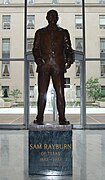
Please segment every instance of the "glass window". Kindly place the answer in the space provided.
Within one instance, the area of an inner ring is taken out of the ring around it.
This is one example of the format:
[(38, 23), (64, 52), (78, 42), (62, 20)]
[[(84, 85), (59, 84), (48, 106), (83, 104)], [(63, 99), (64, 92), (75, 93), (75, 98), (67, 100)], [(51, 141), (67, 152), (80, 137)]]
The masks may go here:
[(76, 86), (76, 97), (79, 98), (80, 98), (80, 86)]
[(10, 0), (3, 0), (3, 4), (10, 4)]
[(33, 43), (34, 39), (32, 38), (28, 38), (27, 41), (27, 52), (32, 51)]
[(34, 62), (30, 62), (30, 77), (34, 77), (35, 73), (34, 75), (35, 70), (35, 66)]
[(2, 94), (4, 98), (8, 98), (9, 96), (9, 86), (2, 86)]
[(105, 38), (101, 38), (100, 41), (100, 52), (103, 53), (105, 52)]
[(0, 125), (3, 124), (11, 124), (11, 126), (14, 125), (23, 125), (24, 121), (23, 122), (24, 116), (24, 72), (24, 61), (10, 61), (10, 65), (8, 61), (3, 60), (2, 63), (2, 65), (7, 66), (4, 71), (5, 73), (6, 74), (9, 70), (9, 69), (6, 68), (10, 66), (10, 73), (11, 77), (11, 78), (6, 79), (3, 77), (1, 77), (2, 79), (0, 83), (1, 84), (2, 96), (2, 105), (0, 107), (0, 111), (4, 110), (2, 111), (4, 112), (5, 110), (5, 114), (1, 112), (2, 116), (2, 119), (0, 115)]
[(64, 87), (66, 88), (70, 88), (70, 78), (64, 78)]
[(10, 62), (8, 61), (4, 62), (6, 61), (2, 61), (2, 77), (9, 77), (10, 75)]
[(2, 58), (10, 58), (10, 39), (8, 38), (4, 38), (6, 39), (2, 39)]
[[(76, 50), (81, 51), (83, 51), (83, 39), (81, 38), (76, 38), (75, 41), (75, 46)], [(76, 67), (76, 76), (80, 76), (80, 62), (77, 62), (75, 63)]]
[(104, 4), (105, 2), (105, 0), (99, 0), (99, 3)]
[(75, 46), (76, 50), (81, 51), (83, 51), (83, 39), (81, 38), (76, 38), (75, 41)]
[(100, 22), (99, 26), (100, 24), (100, 29), (105, 29), (105, 15), (100, 15), (99, 18), (99, 24)]
[(76, 5), (77, 4), (81, 4), (82, 0), (75, 0)]
[(104, 97), (105, 97), (105, 86), (101, 86), (101, 92)]
[(100, 63), (101, 69), (101, 76), (104, 76), (105, 78), (105, 59), (103, 62), (101, 59)]
[(100, 38), (100, 58), (105, 58), (105, 38)]
[(35, 0), (28, 0), (28, 4), (34, 4), (35, 2)]
[(35, 27), (35, 15), (28, 15), (27, 18), (27, 29), (34, 29)]
[(2, 28), (5, 29), (10, 29), (10, 17), (12, 16), (8, 15), (3, 15), (2, 18)]
[(53, 5), (54, 4), (57, 4), (58, 2), (58, 0), (52, 0)]
[(76, 62), (76, 76), (80, 76), (80, 62)]
[(82, 15), (75, 15), (75, 28), (78, 29), (82, 29), (83, 28), (82, 23)]
[(34, 90), (34, 86), (30, 86), (30, 98), (34, 98), (34, 94), (35, 94)]

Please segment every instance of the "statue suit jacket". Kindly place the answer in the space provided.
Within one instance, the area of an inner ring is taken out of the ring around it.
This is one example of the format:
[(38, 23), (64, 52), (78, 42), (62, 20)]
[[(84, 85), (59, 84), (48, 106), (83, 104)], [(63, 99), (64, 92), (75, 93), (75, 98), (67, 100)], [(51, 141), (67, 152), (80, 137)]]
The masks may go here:
[(69, 33), (67, 30), (57, 26), (57, 25), (52, 28), (51, 28), (49, 24), (48, 26), (43, 28), (36, 31), (34, 39), (33, 47), (32, 52), (36, 63), (38, 68), (37, 69), (38, 73), (40, 71), (40, 67), (44, 65), (45, 64), (49, 66), (51, 66), (56, 69), (56, 70), (65, 72), (65, 63), (70, 63), (71, 65), (74, 61), (74, 55), (73, 50), (71, 46), (71, 42)]

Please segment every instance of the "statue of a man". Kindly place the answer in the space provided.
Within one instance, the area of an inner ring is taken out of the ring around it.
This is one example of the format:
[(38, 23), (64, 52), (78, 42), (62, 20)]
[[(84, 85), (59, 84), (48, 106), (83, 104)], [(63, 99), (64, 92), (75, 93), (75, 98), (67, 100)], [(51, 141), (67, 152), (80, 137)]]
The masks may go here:
[(37, 104), (38, 108), (38, 113), (35, 121), (33, 122), (39, 125), (43, 125), (43, 117), (46, 104), (46, 96), (50, 80), (50, 76), (51, 77), (56, 94), (57, 107), (59, 116), (59, 124), (62, 125), (67, 125), (71, 123), (65, 119), (65, 107), (64, 86), (64, 74), (68, 68), (70, 68), (71, 64), (73, 64), (74, 60), (74, 55), (73, 50), (71, 46), (70, 36), (67, 30), (57, 26), (58, 16), (58, 14), (56, 10), (51, 10), (47, 12), (46, 20), (47, 18), (48, 22), (48, 26), (47, 26), (36, 31), (32, 50), (35, 61), (37, 65), (38, 79), (38, 100)]

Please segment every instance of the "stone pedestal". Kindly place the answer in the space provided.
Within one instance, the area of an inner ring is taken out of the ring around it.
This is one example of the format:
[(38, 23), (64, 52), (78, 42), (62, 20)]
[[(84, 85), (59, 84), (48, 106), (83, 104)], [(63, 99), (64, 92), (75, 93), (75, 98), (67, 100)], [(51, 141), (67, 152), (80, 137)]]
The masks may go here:
[(34, 125), (34, 124), (30, 126), (29, 131), (29, 174), (32, 175), (72, 175), (72, 128), (69, 124), (69, 126), (62, 125), (64, 126), (56, 125)]

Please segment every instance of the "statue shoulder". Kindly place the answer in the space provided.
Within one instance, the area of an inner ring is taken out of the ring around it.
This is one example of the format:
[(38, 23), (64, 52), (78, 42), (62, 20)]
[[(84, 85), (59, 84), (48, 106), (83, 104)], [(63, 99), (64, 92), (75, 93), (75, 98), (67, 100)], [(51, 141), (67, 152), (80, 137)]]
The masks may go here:
[(58, 30), (60, 31), (64, 31), (64, 29), (62, 27), (58, 26)]
[(58, 27), (59, 31), (61, 31), (65, 33), (65, 34), (69, 34), (69, 31), (68, 30), (61, 27)]
[(69, 34), (69, 31), (66, 29), (64, 29), (65, 33), (68, 34)]
[(38, 29), (36, 32), (36, 34), (40, 34), (42, 32), (46, 30), (46, 27), (45, 27)]

